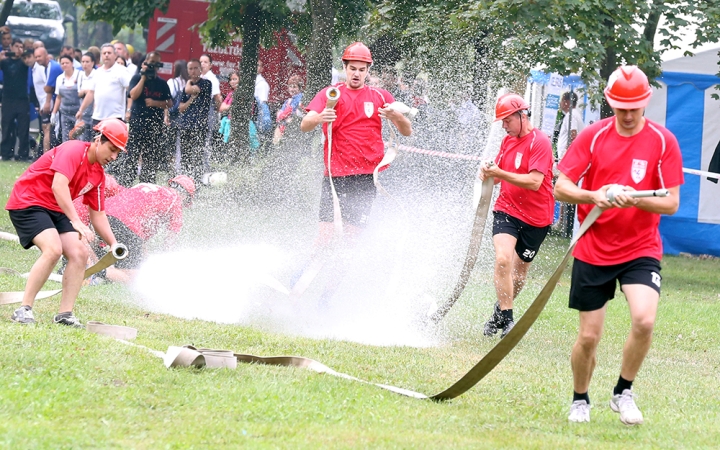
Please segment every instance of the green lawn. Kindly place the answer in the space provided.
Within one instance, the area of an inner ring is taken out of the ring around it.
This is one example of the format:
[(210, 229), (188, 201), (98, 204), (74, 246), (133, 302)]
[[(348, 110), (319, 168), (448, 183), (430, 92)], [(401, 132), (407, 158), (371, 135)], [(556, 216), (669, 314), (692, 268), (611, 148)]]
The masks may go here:
[[(607, 404), (618, 375), (621, 349), (629, 327), (628, 308), (620, 296), (611, 303), (590, 394), (593, 402), (591, 424), (568, 424), (567, 415), (572, 392), (569, 352), (576, 336), (577, 314), (566, 308), (569, 280), (567, 271), (542, 315), (516, 349), (476, 387), (453, 401), (440, 404), (408, 398), (368, 385), (298, 369), (241, 364), (236, 370), (165, 369), (160, 359), (143, 350), (83, 331), (51, 325), (59, 301), (57, 297), (36, 302), (37, 326), (21, 326), (8, 320), (15, 305), (0, 306), (0, 448), (22, 448), (470, 448), (717, 448), (720, 441), (719, 349), (717, 336), (720, 329), (719, 261), (666, 257), (663, 262), (663, 291), (653, 347), (634, 386), (646, 421), (641, 427), (625, 427)], [(318, 360), (334, 369), (366, 380), (434, 394), (454, 383), (488, 351), (495, 341), (481, 337), (481, 325), (490, 310), (493, 292), (486, 252), (467, 290), (438, 331), (444, 343), (430, 348), (369, 346), (351, 342), (311, 339), (266, 332), (255, 328), (176, 318), (139, 309), (131, 292), (118, 284), (82, 288), (75, 312), (83, 319), (131, 326), (139, 329), (137, 343), (163, 352), (170, 345), (190, 344), (262, 355), (300, 355)], [(516, 312), (521, 313), (537, 294), (567, 246), (567, 240), (551, 237), (542, 249), (544, 258), (532, 268), (528, 285), (517, 301)], [(223, 212), (222, 196), (248, 186), (243, 185), (205, 191), (189, 215), (184, 236), (210, 234), (207, 211)], [(38, 253), (21, 249), (14, 243), (0, 240), (0, 265), (27, 272)], [(26, 166), (16, 162), (0, 163), (0, 204), (5, 204), (12, 182)], [(23, 290), (24, 279), (0, 274), (0, 291)], [(212, 220), (223, 236), (232, 236), (232, 221), (217, 213)], [(14, 232), (6, 213), (0, 213), (0, 231)], [(297, 226), (313, 228), (314, 215)]]

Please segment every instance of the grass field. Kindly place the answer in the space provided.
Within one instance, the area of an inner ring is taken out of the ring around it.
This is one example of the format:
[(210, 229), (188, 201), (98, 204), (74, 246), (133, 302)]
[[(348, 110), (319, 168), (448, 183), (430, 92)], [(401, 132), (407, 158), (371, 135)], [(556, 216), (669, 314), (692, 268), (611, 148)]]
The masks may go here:
[[(541, 317), (515, 350), (477, 386), (453, 401), (441, 403), (411, 399), (372, 386), (303, 370), (255, 365), (241, 365), (235, 370), (166, 369), (158, 358), (141, 349), (125, 346), (109, 338), (53, 325), (50, 321), (58, 306), (58, 297), (36, 302), (36, 326), (21, 326), (8, 320), (15, 304), (0, 308), (0, 448), (40, 448), (458, 448), (717, 448), (720, 441), (720, 349), (717, 336), (720, 331), (720, 261), (667, 256), (663, 261), (663, 292), (653, 346), (634, 386), (646, 424), (638, 427), (625, 427), (607, 404), (618, 374), (622, 347), (629, 325), (627, 306), (620, 295), (611, 303), (590, 394), (593, 404), (591, 424), (571, 424), (566, 420), (572, 393), (569, 353), (576, 334), (577, 314), (567, 309), (568, 270)], [(481, 324), (489, 313), (493, 292), (488, 269), (478, 268), (465, 294), (438, 331), (445, 336), (441, 345), (426, 348), (404, 347), (378, 347), (342, 341), (311, 339), (261, 331), (255, 328), (176, 318), (133, 307), (132, 293), (118, 284), (82, 288), (75, 311), (80, 318), (138, 328), (137, 343), (163, 352), (168, 346), (188, 344), (262, 355), (300, 355), (318, 360), (334, 369), (366, 380), (433, 394), (447, 388), (475, 364), (497, 341), (482, 337)], [(551, 237), (543, 248), (548, 263), (536, 264), (515, 308), (518, 316), (537, 294), (567, 246), (567, 240)], [(24, 250), (12, 242), (0, 241), (0, 266), (27, 272), (38, 253)], [(0, 204), (4, 205), (13, 182), (26, 165), (0, 162)], [(0, 291), (23, 290), (24, 279), (0, 274)], [(183, 233), (199, 232), (202, 221), (191, 216)], [(15, 233), (4, 210), (0, 215), (0, 231)], [(197, 203), (210, 202), (215, 191), (207, 191)]]

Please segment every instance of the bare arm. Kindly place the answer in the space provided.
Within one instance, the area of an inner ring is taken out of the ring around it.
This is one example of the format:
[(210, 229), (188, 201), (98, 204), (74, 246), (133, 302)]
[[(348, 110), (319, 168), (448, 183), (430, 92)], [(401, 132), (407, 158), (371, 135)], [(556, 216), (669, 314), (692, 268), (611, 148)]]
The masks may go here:
[(137, 100), (140, 96), (141, 95), (144, 88), (146, 77), (145, 75), (141, 75), (140, 79), (136, 85), (130, 90), (130, 98), (133, 100)]
[(88, 92), (87, 90), (81, 105), (77, 113), (76, 114), (76, 119), (80, 120), (84, 112), (94, 100), (94, 91), (90, 90)]
[(529, 174), (518, 174), (502, 170), (496, 163), (489, 166), (483, 166), (480, 173), (480, 177), (483, 181), (487, 177), (494, 177), (495, 183), (503, 180), (521, 188), (536, 191), (540, 188), (544, 179), (544, 174), (536, 170), (532, 170)]
[(337, 117), (334, 109), (329, 108), (325, 108), (320, 114), (315, 111), (311, 111), (306, 114), (303, 119), (300, 125), (301, 131), (306, 132), (312, 131), (315, 128), (322, 123), (327, 122), (331, 122), (335, 121)]
[(89, 207), (88, 209), (90, 221), (98, 235), (111, 247), (118, 243), (111, 229), (105, 211), (96, 211)]

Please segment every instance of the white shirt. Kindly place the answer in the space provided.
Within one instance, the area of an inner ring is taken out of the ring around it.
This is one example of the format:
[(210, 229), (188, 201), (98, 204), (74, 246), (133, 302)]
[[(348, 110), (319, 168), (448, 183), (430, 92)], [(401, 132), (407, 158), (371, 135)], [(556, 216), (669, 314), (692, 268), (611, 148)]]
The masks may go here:
[[(570, 116), (569, 112), (564, 116), (558, 136), (557, 147), (558, 158), (561, 159), (567, 151), (569, 134), (568, 132)], [(583, 130), (584, 124), (582, 121), (582, 112), (576, 109), (572, 109), (572, 121), (573, 123), (572, 130), (576, 130), (578, 133)]]
[(94, 90), (94, 76), (97, 69), (93, 69), (88, 76), (83, 70), (80, 71), (77, 82), (78, 84), (78, 91), (89, 90), (91, 91)]
[(174, 98), (179, 90), (183, 90), (187, 82), (180, 77), (176, 77), (171, 79), (167, 81), (170, 91), (171, 97)]
[(211, 93), (211, 97), (216, 97), (214, 96), (221, 94), (219, 81), (216, 75), (215, 75), (211, 70), (206, 73), (202, 75), (201, 76), (201, 77), (210, 81), (212, 86)]
[(92, 117), (93, 120), (101, 120), (111, 118), (118, 118), (123, 119), (125, 115), (127, 100), (126, 90), (132, 77), (127, 68), (119, 64), (114, 64), (110, 69), (105, 69), (104, 65), (95, 70), (93, 92), (94, 90), (94, 109)]
[(47, 94), (44, 89), (47, 83), (47, 77), (46, 68), (49, 72), (49, 67), (43, 66), (36, 62), (32, 68), (32, 73), (33, 83), (35, 91), (40, 107), (42, 108), (46, 100)]
[(255, 84), (254, 96), (258, 98), (260, 102), (267, 102), (269, 98), (269, 93), (270, 89), (269, 85), (265, 79), (261, 74), (257, 74)]
[(134, 64), (130, 61), (128, 61), (127, 64), (127, 69), (131, 77), (135, 75), (137, 72), (137, 65)]

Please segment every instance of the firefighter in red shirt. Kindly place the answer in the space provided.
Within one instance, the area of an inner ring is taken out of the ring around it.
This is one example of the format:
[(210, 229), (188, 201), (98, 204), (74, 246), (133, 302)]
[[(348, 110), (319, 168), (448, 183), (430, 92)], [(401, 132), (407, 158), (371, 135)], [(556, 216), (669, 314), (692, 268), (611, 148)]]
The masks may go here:
[(41, 249), (41, 255), (31, 269), (25, 289), (22, 304), (12, 315), (12, 320), (26, 324), (35, 323), (32, 308), (36, 295), (48, 278), (62, 254), (69, 260), (63, 276), (63, 288), (59, 312), (54, 318), (55, 323), (77, 327), (84, 327), (71, 311), (82, 284), (88, 253), (85, 241), (92, 242), (96, 236), (80, 219), (72, 201), (82, 195), (89, 208), (90, 221), (98, 234), (111, 246), (118, 245), (104, 212), (105, 194), (104, 190), (105, 176), (103, 166), (116, 159), (119, 153), (125, 149), (128, 133), (127, 126), (119, 119), (108, 119), (97, 124), (95, 128), (99, 133), (92, 142), (69, 141), (47, 152), (27, 169), (15, 183), (6, 207), (23, 247), (27, 249), (34, 245)]
[(493, 238), (495, 253), (494, 282), (498, 301), (490, 318), (484, 326), (484, 335), (491, 336), (502, 330), (502, 338), (514, 327), (513, 301), (523, 288), (529, 268), (548, 232), (553, 219), (554, 201), (552, 190), (552, 174), (553, 158), (550, 139), (530, 123), (527, 113), (529, 107), (521, 96), (511, 93), (499, 98), (496, 105), (496, 121), (501, 120), (507, 135), (503, 140), (494, 164), (483, 164), (479, 176), (482, 180), (493, 176), (495, 183), (500, 183), (500, 193), (494, 207)]
[[(128, 248), (128, 256), (99, 274), (109, 280), (117, 282), (128, 282), (135, 271), (144, 259), (146, 242), (159, 233), (168, 232), (166, 244), (169, 246), (177, 234), (181, 231), (183, 223), (183, 208), (191, 205), (196, 189), (193, 179), (185, 175), (180, 175), (168, 180), (169, 187), (148, 183), (141, 183), (129, 188), (118, 187), (118, 192), (107, 200), (105, 209), (112, 231)], [(81, 219), (85, 220), (81, 211), (85, 208), (77, 206)]]
[(381, 133), (382, 127), (381, 119), (386, 118), (394, 124), (402, 135), (409, 136), (412, 131), (411, 122), (400, 113), (386, 107), (395, 100), (387, 90), (367, 86), (365, 82), (372, 64), (372, 57), (368, 47), (357, 41), (346, 48), (342, 57), (347, 82), (337, 86), (341, 94), (335, 109), (325, 107), (327, 102), (326, 88), (320, 91), (307, 106), (307, 113), (301, 122), (301, 131), (308, 132), (322, 124), (326, 138), (324, 146), (326, 168), (321, 193), (320, 216), (320, 244), (326, 243), (333, 237), (333, 205), (328, 174), (327, 124), (332, 122), (332, 153), (330, 170), (339, 199), (345, 233), (351, 239), (365, 227), (376, 193), (372, 173), (384, 155), (384, 145)]
[[(555, 196), (560, 201), (577, 204), (578, 220), (583, 221), (595, 204), (604, 211), (578, 242), (573, 252), (574, 260), (572, 272), (569, 306), (579, 311), (579, 333), (572, 350), (571, 361), (574, 383), (574, 396), (569, 417), (570, 422), (590, 422), (589, 386), (596, 362), (596, 351), (602, 332), (608, 301), (614, 297), (617, 281), (626, 298), (631, 316), (631, 330), (624, 346), (619, 378), (610, 401), (611, 410), (619, 413), (622, 422), (629, 425), (642, 424), (643, 417), (634, 400), (632, 384), (650, 347), (660, 293), (662, 245), (658, 227), (661, 214), (674, 214), (679, 206), (679, 187), (683, 182), (681, 153), (676, 137), (664, 127), (643, 117), (652, 93), (647, 76), (636, 66), (621, 66), (610, 76), (604, 96), (616, 115), (587, 127), (579, 134), (558, 166), (560, 174), (555, 186)], [(619, 193), (613, 203), (608, 201), (607, 192), (612, 185), (621, 185), (625, 191), (667, 188), (670, 193), (668, 197), (634, 198)]]

